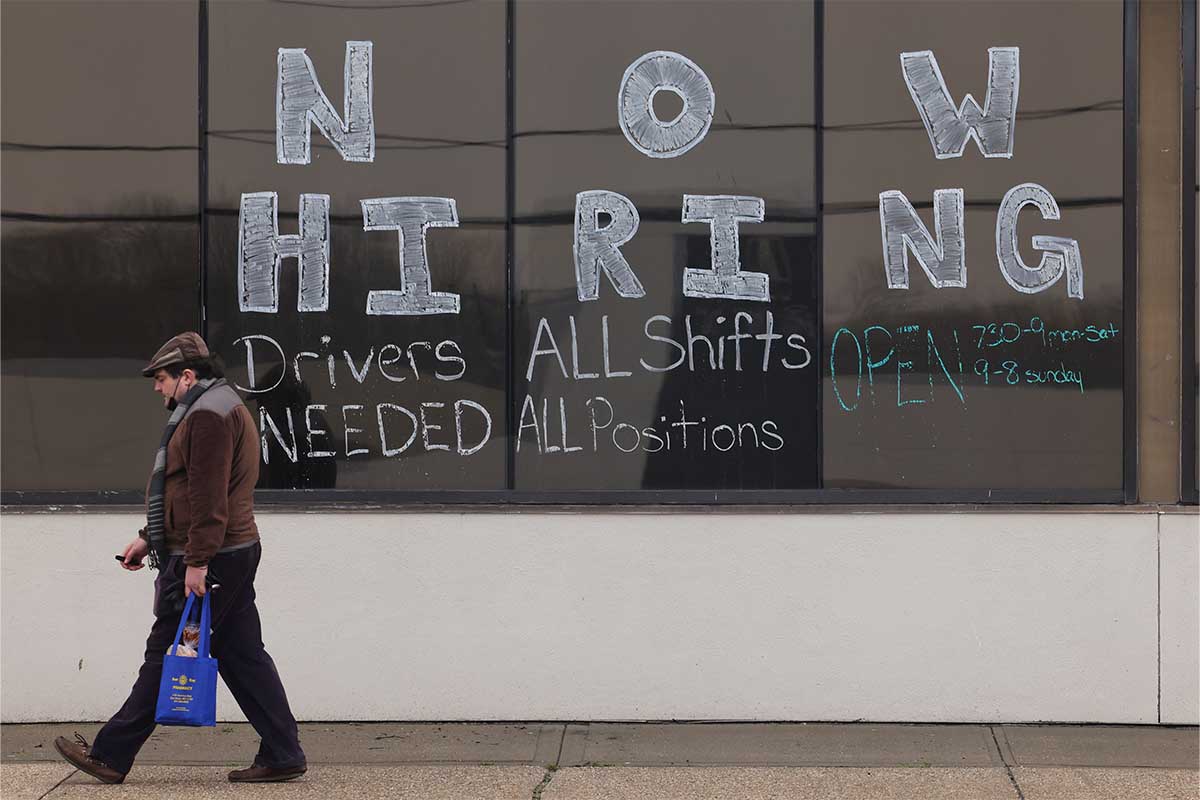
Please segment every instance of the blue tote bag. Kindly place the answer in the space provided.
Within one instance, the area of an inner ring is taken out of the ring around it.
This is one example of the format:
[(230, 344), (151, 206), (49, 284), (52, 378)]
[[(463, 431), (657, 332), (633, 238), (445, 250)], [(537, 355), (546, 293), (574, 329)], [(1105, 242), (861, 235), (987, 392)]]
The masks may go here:
[(193, 593), (187, 599), (171, 650), (164, 658), (155, 716), (156, 723), (163, 725), (190, 726), (215, 726), (216, 704), (216, 690), (218, 670), (217, 660), (210, 657), (211, 609), (211, 592), (203, 597), (200, 614), (200, 633), (197, 658), (174, 655), (192, 611), (197, 596)]

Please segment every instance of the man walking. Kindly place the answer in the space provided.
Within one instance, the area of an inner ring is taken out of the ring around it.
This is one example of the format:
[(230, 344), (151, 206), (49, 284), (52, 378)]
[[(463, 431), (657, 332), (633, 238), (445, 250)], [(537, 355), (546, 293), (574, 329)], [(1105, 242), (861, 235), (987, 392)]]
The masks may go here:
[(143, 370), (172, 413), (162, 439), (147, 493), (148, 525), (123, 551), (122, 566), (127, 570), (140, 570), (146, 557), (160, 570), (155, 582), (154, 621), (146, 645), (144, 661), (127, 701), (89, 746), (81, 737), (56, 739), (55, 747), (70, 764), (106, 783), (121, 783), (155, 727), (155, 709), (165, 652), (172, 643), (181, 618), (184, 596), (203, 595), (213, 586), (211, 649), (225, 683), (262, 740), (252, 767), (228, 773), (231, 782), (269, 782), (295, 779), (306, 772), (306, 757), (299, 744), (297, 727), (273, 660), (264, 649), (253, 583), (262, 552), (253, 511), (253, 491), (259, 473), (258, 437), (252, 416), (227, 382), (200, 335), (188, 331), (168, 340)]

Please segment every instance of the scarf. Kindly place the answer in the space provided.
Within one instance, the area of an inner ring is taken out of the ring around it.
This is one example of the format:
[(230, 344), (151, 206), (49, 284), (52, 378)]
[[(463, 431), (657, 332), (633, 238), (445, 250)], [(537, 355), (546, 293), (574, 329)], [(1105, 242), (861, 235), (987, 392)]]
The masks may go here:
[(157, 450), (147, 498), (147, 534), (150, 546), (149, 561), (151, 569), (161, 569), (169, 555), (165, 539), (165, 477), (167, 461), (167, 447), (176, 429), (197, 399), (211, 387), (227, 384), (225, 380), (209, 378), (199, 381), (185, 393), (184, 397), (174, 405)]

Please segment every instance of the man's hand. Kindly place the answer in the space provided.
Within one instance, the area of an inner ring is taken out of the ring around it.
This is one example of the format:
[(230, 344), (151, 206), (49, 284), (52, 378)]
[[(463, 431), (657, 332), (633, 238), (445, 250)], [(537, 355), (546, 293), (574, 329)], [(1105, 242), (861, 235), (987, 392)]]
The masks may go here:
[(123, 552), (123, 556), (122, 567), (127, 570), (134, 571), (142, 569), (144, 565), (144, 561), (149, 552), (149, 544), (139, 537), (135, 539), (127, 545)]
[(188, 566), (186, 570), (185, 581), (185, 597), (189, 597), (194, 593), (202, 597), (206, 594), (206, 584), (207, 566), (202, 567)]

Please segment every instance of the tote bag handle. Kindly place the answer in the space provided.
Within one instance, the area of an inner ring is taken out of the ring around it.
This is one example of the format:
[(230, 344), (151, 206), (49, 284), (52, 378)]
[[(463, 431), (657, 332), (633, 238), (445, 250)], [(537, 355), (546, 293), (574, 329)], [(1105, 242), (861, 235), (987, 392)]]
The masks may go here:
[(211, 614), (211, 588), (203, 597), (201, 605), (200, 634), (198, 646), (199, 649), (198, 656), (202, 658), (210, 658)]
[[(198, 656), (202, 658), (210, 658), (211, 610), (210, 594), (206, 593), (201, 604), (201, 608), (199, 625), (200, 629), (200, 637), (198, 645)], [(172, 646), (171, 653), (175, 654), (180, 643), (184, 629), (189, 621), (196, 597), (194, 593), (187, 597), (183, 610), (181, 618)]]

